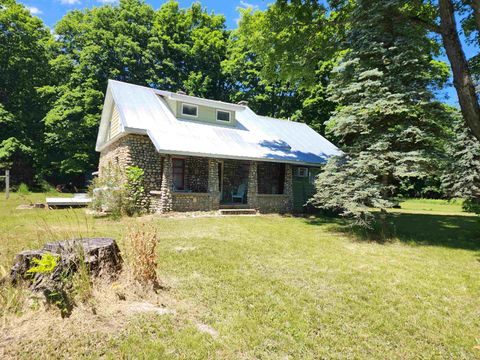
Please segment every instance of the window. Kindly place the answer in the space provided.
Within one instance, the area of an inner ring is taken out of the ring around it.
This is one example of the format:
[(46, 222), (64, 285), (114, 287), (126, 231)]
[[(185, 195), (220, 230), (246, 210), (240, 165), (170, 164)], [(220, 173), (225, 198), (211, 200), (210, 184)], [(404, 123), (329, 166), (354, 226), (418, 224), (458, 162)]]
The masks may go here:
[(298, 177), (308, 177), (308, 168), (304, 167), (297, 167), (295, 170), (295, 175)]
[(217, 121), (230, 122), (231, 115), (232, 114), (228, 111), (217, 110), (216, 114), (217, 116)]
[(182, 104), (182, 115), (192, 116), (193, 117), (197, 117), (198, 115), (198, 108), (196, 105), (186, 104)]
[(173, 181), (174, 189), (175, 191), (180, 190), (185, 190), (185, 160), (183, 159), (173, 159), (172, 163), (173, 167)]
[(285, 173), (286, 169), (284, 164), (279, 163), (259, 162), (257, 165), (257, 184), (258, 194), (284, 194)]

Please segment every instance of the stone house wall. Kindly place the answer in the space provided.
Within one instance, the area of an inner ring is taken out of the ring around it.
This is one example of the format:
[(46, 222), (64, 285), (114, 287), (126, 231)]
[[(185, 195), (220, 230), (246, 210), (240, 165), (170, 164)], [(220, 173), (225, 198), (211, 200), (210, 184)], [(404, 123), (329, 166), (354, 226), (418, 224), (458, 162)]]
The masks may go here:
[(285, 164), (285, 177), (283, 194), (258, 194), (258, 163), (254, 161), (241, 161), (194, 157), (186, 157), (185, 168), (186, 186), (191, 191), (179, 192), (173, 192), (172, 156), (158, 153), (148, 137), (143, 135), (126, 135), (104, 149), (100, 154), (99, 171), (100, 178), (104, 173), (106, 167), (110, 164), (123, 168), (134, 165), (142, 168), (145, 172), (145, 182), (146, 198), (150, 204), (150, 212), (189, 211), (209, 211), (218, 209), (220, 202), (220, 187), (218, 173), (219, 164), (224, 163), (224, 182), (226, 170), (236, 174), (232, 183), (224, 184), (224, 192), (235, 191), (242, 181), (247, 183), (247, 202), (249, 207), (257, 209), (261, 212), (273, 212), (286, 213), (293, 209), (292, 166)]
[(161, 188), (162, 174), (162, 156), (156, 150), (153, 144), (146, 135), (138, 135), (130, 134), (120, 138), (120, 139), (107, 147), (100, 153), (99, 168), (99, 176), (101, 177), (109, 166), (118, 166), (121, 170), (129, 166), (138, 166), (144, 170), (145, 188), (147, 194), (153, 190), (158, 190)]

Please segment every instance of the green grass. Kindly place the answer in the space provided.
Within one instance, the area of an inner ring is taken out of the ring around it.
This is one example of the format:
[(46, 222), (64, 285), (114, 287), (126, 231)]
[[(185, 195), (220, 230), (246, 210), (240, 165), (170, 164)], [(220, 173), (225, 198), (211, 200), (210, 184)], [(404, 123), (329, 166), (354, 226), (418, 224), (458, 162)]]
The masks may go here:
[[(253, 359), (383, 358), (394, 359), (417, 358), (480, 358), (480, 330), (480, 261), (480, 218), (460, 212), (461, 205), (429, 200), (409, 200), (392, 216), (397, 237), (387, 244), (361, 240), (348, 231), (341, 220), (321, 218), (300, 218), (273, 216), (205, 218), (147, 218), (159, 228), (159, 275), (168, 286), (164, 293), (179, 304), (175, 315), (136, 315), (115, 332), (106, 337), (95, 331), (68, 337), (44, 336), (41, 341), (26, 343), (18, 340), (7, 349), (9, 355), (28, 358), (40, 350), (45, 357), (100, 357), (112, 358)], [(8, 202), (0, 199), (0, 265), (10, 266), (14, 252), (38, 246), (54, 234), (59, 237), (88, 230), (88, 234), (120, 237), (126, 227), (138, 219), (108, 220), (87, 218), (82, 210), (14, 210), (21, 200), (14, 194)], [(206, 324), (218, 331), (218, 338), (197, 330), (196, 323)], [(68, 333), (68, 319), (58, 323)], [(44, 195), (32, 193), (31, 198), (39, 199)], [(179, 246), (190, 251), (175, 251)]]
[(462, 212), (462, 200), (458, 199), (454, 199), (449, 201), (433, 199), (408, 199), (400, 204), (402, 209), (393, 209), (394, 212), (398, 212), (407, 213), (405, 212), (419, 213), (423, 212), (444, 214), (447, 213), (457, 215), (468, 215), (468, 213)]

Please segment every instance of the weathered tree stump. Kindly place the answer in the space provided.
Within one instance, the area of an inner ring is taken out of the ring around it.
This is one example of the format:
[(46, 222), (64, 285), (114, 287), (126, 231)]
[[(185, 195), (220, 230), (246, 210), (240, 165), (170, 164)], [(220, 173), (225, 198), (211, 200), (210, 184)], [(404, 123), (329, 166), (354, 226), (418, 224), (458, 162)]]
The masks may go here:
[[(40, 250), (29, 250), (21, 252), (16, 255), (15, 262), (11, 270), (10, 277), (12, 283), (16, 283), (21, 280), (25, 280), (30, 283), (33, 290), (43, 290), (44, 285), (57, 282), (70, 275), (78, 271), (79, 267), (84, 263), (91, 276), (102, 277), (115, 278), (118, 274), (122, 267), (122, 258), (118, 247), (114, 239), (108, 238), (83, 238), (78, 239), (48, 243)], [(53, 255), (58, 256), (59, 260), (53, 271), (49, 273), (28, 273), (28, 270), (35, 265), (33, 261), (34, 258), (40, 259), (45, 253), (49, 253)]]

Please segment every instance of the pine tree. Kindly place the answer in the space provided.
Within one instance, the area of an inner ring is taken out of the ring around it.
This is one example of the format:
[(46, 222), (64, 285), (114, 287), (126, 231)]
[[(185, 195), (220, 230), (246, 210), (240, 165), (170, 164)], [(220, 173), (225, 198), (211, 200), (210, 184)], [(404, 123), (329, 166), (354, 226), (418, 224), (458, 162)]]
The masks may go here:
[(464, 199), (464, 210), (480, 213), (480, 142), (474, 137), (469, 128), (465, 127), (464, 121), (458, 116), (455, 126), (455, 135), (453, 140), (448, 148), (448, 153), (450, 158), (450, 162), (442, 178), (442, 182), (446, 192), (453, 197), (459, 197)]
[(404, 0), (375, 1), (371, 0), (359, 0), (352, 15), (346, 44), (350, 49), (336, 68), (330, 87), (331, 99), (339, 105), (327, 124), (327, 129), (344, 150), (344, 155), (330, 160), (316, 182), (317, 192), (312, 201), (320, 208), (340, 210), (342, 214), (353, 218), (361, 225), (369, 227), (374, 216), (369, 211), (372, 207), (379, 208), (382, 214), (386, 214), (386, 209), (393, 206), (399, 182), (405, 178), (426, 176), (428, 166), (435, 155), (435, 138), (441, 130), (440, 121), (446, 115), (441, 104), (434, 102), (431, 89), (445, 81), (446, 69), (444, 65), (432, 60), (437, 46), (427, 35), (426, 31), (401, 16), (400, 9), (409, 3)]

